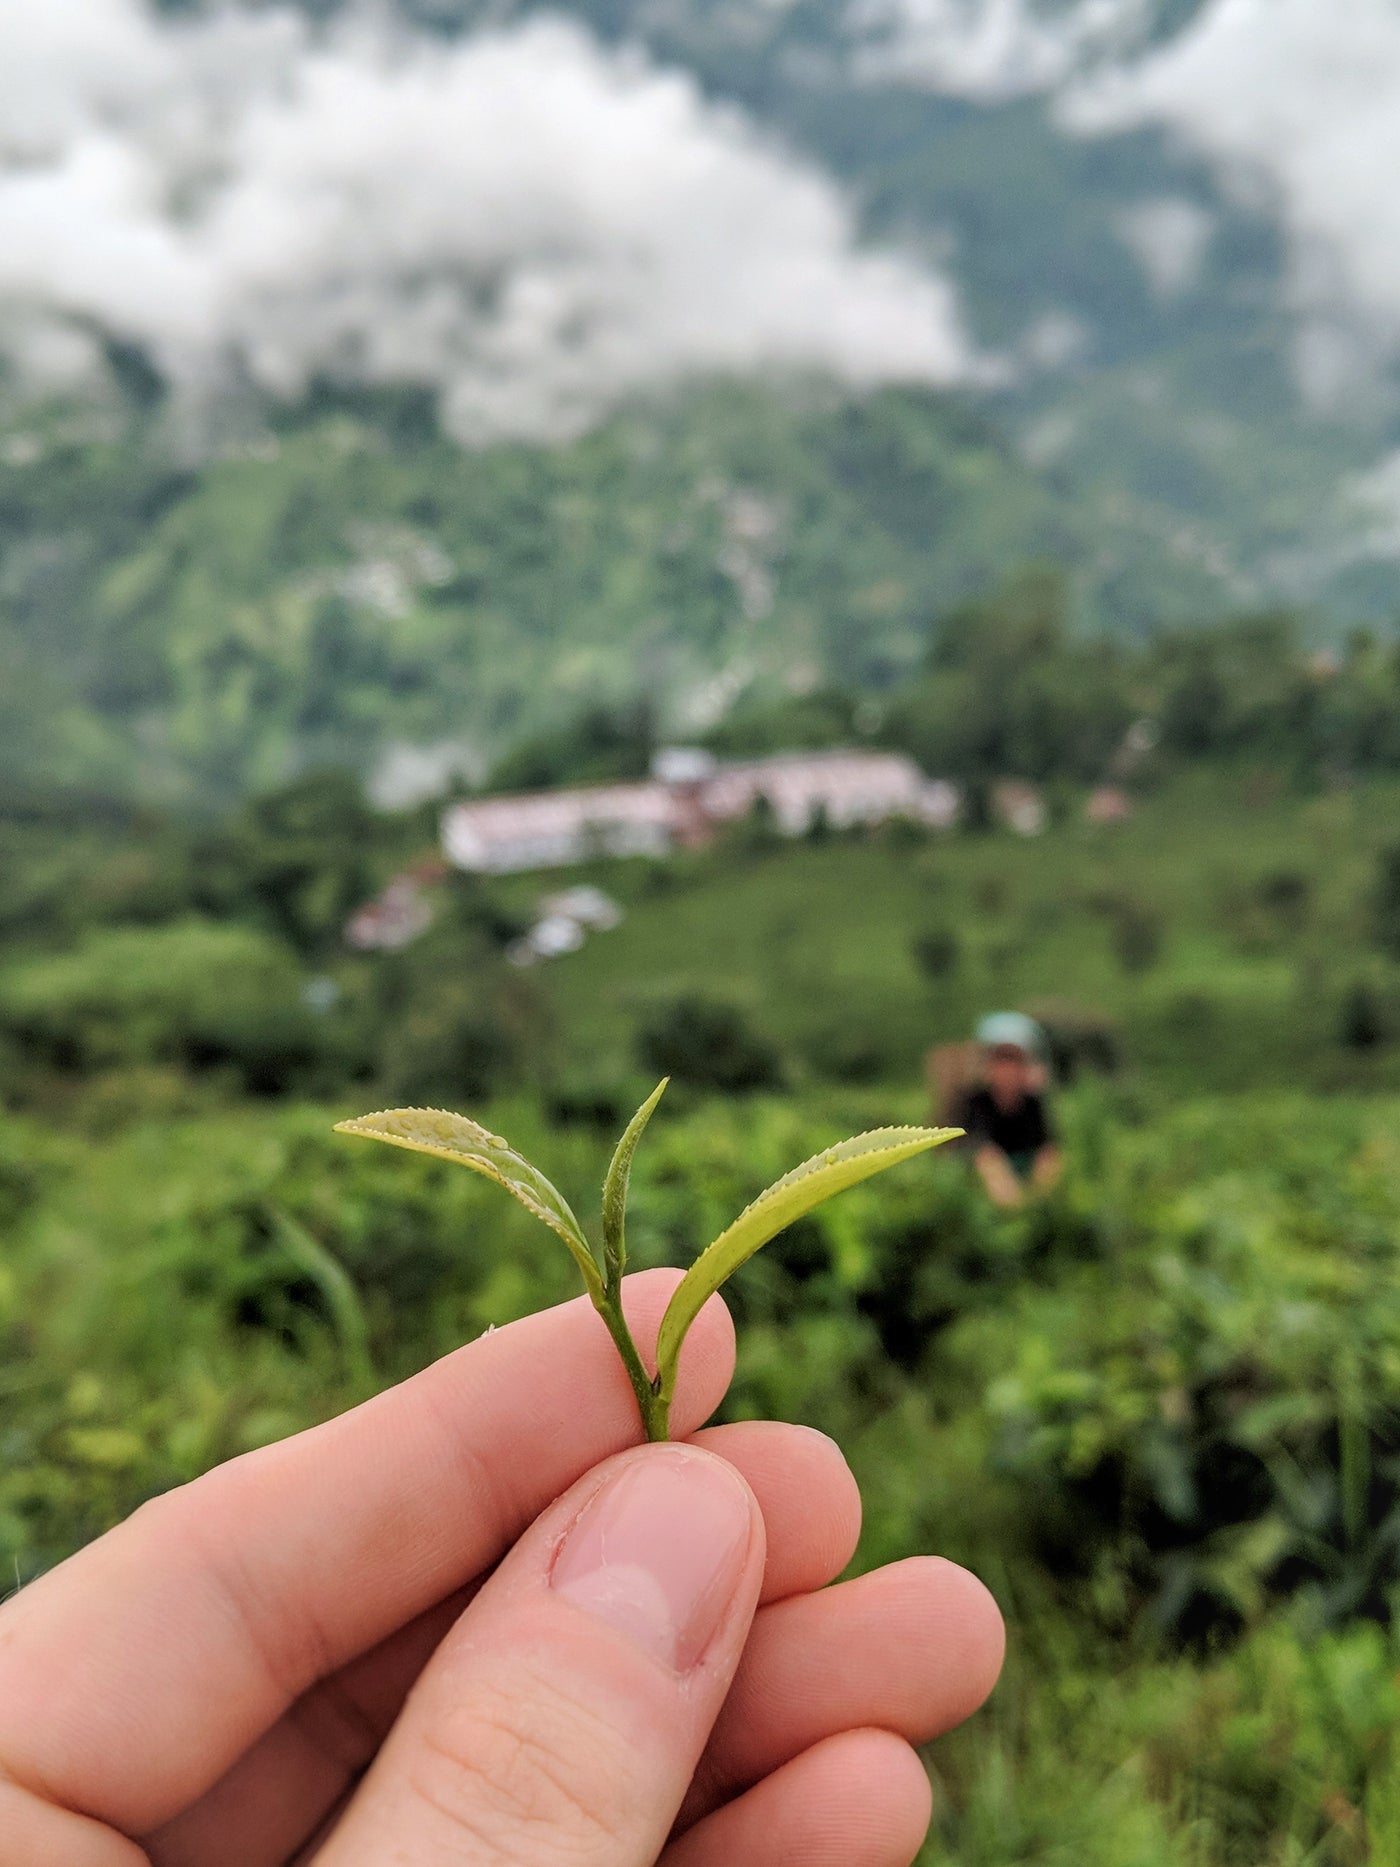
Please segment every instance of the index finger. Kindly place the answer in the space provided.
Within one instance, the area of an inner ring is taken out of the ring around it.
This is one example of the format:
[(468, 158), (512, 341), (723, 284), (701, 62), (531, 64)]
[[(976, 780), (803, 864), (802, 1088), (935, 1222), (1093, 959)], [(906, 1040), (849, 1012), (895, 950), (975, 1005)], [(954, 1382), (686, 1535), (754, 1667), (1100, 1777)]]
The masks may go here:
[[(642, 1437), (636, 1401), (605, 1327), (585, 1298), (494, 1331), (351, 1412), (289, 1440), (244, 1456), (157, 1500), (13, 1599), (0, 1614), (0, 1773), (47, 1799), (135, 1835), (157, 1827), (209, 1787), (314, 1681), (365, 1650), (493, 1564), (540, 1511), (586, 1470)], [(692, 1432), (718, 1403), (733, 1369), (733, 1327), (716, 1300), (691, 1331), (676, 1409), (676, 1436)], [(645, 1356), (679, 1273), (659, 1270), (626, 1280), (626, 1312)]]

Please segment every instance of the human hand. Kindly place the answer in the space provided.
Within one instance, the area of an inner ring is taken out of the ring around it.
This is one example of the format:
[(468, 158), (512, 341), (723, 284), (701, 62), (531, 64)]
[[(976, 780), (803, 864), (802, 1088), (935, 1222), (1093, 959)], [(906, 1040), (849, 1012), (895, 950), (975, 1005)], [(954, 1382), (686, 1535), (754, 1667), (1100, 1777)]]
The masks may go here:
[[(828, 1589), (855, 1547), (860, 1501), (837, 1447), (807, 1429), (757, 1422), (695, 1432), (731, 1378), (733, 1331), (718, 1298), (705, 1307), (686, 1344), (674, 1419), (684, 1444), (641, 1446), (635, 1399), (600, 1321), (583, 1298), (489, 1334), (335, 1421), (233, 1461), (161, 1498), (13, 1598), (0, 1612), (0, 1867), (262, 1867), (313, 1860), (320, 1867), (749, 1867), (906, 1867), (928, 1823), (928, 1782), (910, 1746), (964, 1719), (989, 1692), (1001, 1660), (1001, 1619), (982, 1585), (951, 1563), (919, 1558)], [(626, 1280), (628, 1321), (648, 1351), (677, 1274), (651, 1272)]]
[(1025, 1202), (1025, 1191), (1009, 1159), (1001, 1149), (990, 1144), (979, 1148), (974, 1158), (976, 1167), (992, 1203), (1004, 1210), (1015, 1210)]

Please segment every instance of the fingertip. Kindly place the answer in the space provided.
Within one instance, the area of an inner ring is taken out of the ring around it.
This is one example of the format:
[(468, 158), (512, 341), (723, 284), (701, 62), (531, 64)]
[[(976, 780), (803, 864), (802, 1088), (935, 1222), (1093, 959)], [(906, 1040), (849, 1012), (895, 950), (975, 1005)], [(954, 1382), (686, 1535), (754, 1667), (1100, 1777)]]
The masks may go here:
[(825, 1432), (798, 1423), (785, 1429), (794, 1436), (790, 1442), (791, 1467), (797, 1482), (810, 1486), (809, 1496), (820, 1490), (828, 1513), (825, 1565), (829, 1570), (826, 1580), (834, 1578), (852, 1561), (858, 1544), (863, 1520), (863, 1502), (857, 1480), (840, 1445)]
[(933, 1814), (933, 1792), (928, 1773), (916, 1751), (900, 1735), (881, 1729), (853, 1729), (830, 1742), (839, 1755), (839, 1773), (851, 1800), (863, 1798), (872, 1815), (868, 1818), (872, 1858), (884, 1862), (912, 1862), (927, 1838)]
[(718, 1807), (675, 1840), (662, 1859), (661, 1867), (727, 1867), (734, 1861), (762, 1860), (766, 1867), (910, 1867), (926, 1838), (932, 1811), (931, 1786), (918, 1756), (903, 1739), (884, 1729), (857, 1727), (828, 1736), (788, 1759), (740, 1795)]
[(946, 1644), (951, 1674), (960, 1682), (959, 1720), (969, 1716), (985, 1702), (997, 1683), (1005, 1657), (1006, 1631), (1000, 1608), (987, 1586), (973, 1572), (941, 1556), (914, 1557), (895, 1567), (906, 1572), (935, 1610), (939, 1639)]
[(736, 1465), (755, 1493), (769, 1532), (769, 1569), (764, 1582), (763, 1601), (771, 1602), (825, 1587), (849, 1564), (860, 1535), (862, 1508), (859, 1487), (840, 1447), (827, 1435), (807, 1426), (770, 1421), (741, 1421), (701, 1430), (692, 1440)]
[[(677, 1390), (671, 1416), (672, 1437), (681, 1438), (695, 1431), (715, 1410), (728, 1387), (735, 1367), (735, 1335), (733, 1321), (723, 1300), (717, 1293), (704, 1304), (687, 1333), (680, 1354)], [(656, 1342), (664, 1312), (684, 1273), (672, 1266), (632, 1274), (624, 1280), (622, 1292), (624, 1312), (645, 1363), (654, 1368)]]

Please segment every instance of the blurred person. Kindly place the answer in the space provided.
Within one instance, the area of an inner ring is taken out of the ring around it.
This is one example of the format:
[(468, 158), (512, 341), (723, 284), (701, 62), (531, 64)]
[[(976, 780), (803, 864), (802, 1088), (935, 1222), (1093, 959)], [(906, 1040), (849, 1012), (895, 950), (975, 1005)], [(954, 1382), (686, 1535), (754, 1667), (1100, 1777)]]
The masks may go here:
[(966, 1146), (992, 1202), (1005, 1209), (1021, 1206), (1030, 1194), (1047, 1192), (1057, 1183), (1063, 1170), (1063, 1159), (1043, 1094), (1047, 1078), (1045, 1034), (1034, 1020), (1018, 1012), (997, 1012), (981, 1019), (975, 1031), (983, 1081), (963, 1094), (952, 1117), (953, 1124), (966, 1129)]
[[(528, 1861), (535, 1867), (908, 1867), (928, 1827), (931, 1788), (913, 1747), (968, 1717), (990, 1690), (1002, 1660), (1002, 1622), (987, 1590), (954, 1563), (919, 1557), (836, 1583), (857, 1544), (860, 1496), (839, 1448), (821, 1433), (768, 1421), (701, 1429), (733, 1373), (733, 1332), (723, 1303), (712, 1297), (687, 1341), (675, 1414), (679, 1442), (643, 1445), (635, 1400), (613, 1345), (586, 1297), (493, 1331), (339, 1418), (234, 1460), (155, 1500), (0, 1607), (0, 1867), (427, 1867)], [(627, 1279), (624, 1300), (639, 1343), (649, 1350), (680, 1272), (652, 1271)]]

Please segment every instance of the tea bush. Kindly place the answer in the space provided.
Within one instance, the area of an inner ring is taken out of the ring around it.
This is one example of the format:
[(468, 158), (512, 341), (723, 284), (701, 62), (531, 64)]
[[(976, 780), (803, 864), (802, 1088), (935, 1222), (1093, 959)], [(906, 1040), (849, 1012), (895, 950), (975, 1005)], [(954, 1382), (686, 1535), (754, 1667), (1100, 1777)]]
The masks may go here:
[[(1097, 1867), (1291, 1867), (1302, 1861), (1359, 1867), (1400, 1831), (1391, 1599), (1399, 1584), (1400, 1156), (1393, 1105), (1269, 1098), (1198, 1100), (1142, 1125), (1119, 1095), (1090, 1079), (1064, 1100), (1073, 1172), (1056, 1198), (1026, 1213), (994, 1213), (959, 1160), (935, 1157), (843, 1195), (773, 1242), (732, 1284), (740, 1363), (725, 1413), (801, 1418), (841, 1438), (866, 1494), (861, 1563), (935, 1547), (979, 1569), (1011, 1620), (1012, 1665), (987, 1714), (931, 1754), (944, 1794), (926, 1862), (995, 1867), (1032, 1860)], [(27, 1578), (150, 1495), (226, 1456), (324, 1417), (496, 1323), (574, 1292), (575, 1272), (554, 1240), (495, 1189), (444, 1164), (349, 1145), (327, 1132), (335, 1110), (245, 1107), (128, 1123), (102, 1138), (67, 1137), (12, 1116), (0, 1125), (0, 1564)], [(919, 1112), (873, 1086), (805, 1097), (663, 1103), (635, 1163), (629, 1236), (637, 1263), (684, 1262), (765, 1183), (837, 1134)], [(590, 1121), (555, 1127), (527, 1097), (492, 1103), (489, 1118), (587, 1209), (612, 1139)]]
[(784, 1073), (777, 1048), (737, 1004), (690, 993), (654, 1009), (639, 1031), (638, 1048), (641, 1063), (650, 1071), (692, 1087), (733, 1092), (769, 1088), (781, 1083)]
[(193, 1071), (225, 1068), (252, 1094), (313, 1087), (317, 1062), (333, 1060), (332, 1074), (340, 1074), (344, 1064), (339, 1031), (302, 1002), (302, 972), (291, 954), (275, 940), (248, 927), (186, 919), (164, 927), (93, 929), (70, 951), (21, 961), (0, 974), (0, 1024), (22, 1066), (76, 1078), (115, 1066), (167, 1061)]

